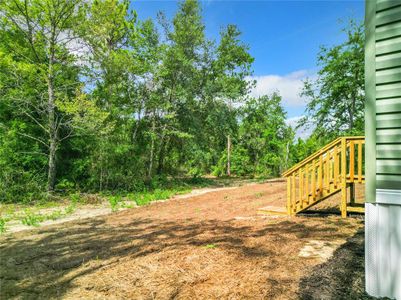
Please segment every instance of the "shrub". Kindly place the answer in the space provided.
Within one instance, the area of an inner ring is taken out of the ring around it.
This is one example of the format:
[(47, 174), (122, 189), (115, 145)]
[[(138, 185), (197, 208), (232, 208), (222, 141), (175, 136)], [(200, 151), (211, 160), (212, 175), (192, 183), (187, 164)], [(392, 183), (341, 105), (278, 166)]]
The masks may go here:
[[(252, 164), (247, 153), (246, 149), (239, 146), (235, 147), (231, 155), (231, 175), (242, 176), (250, 175), (254, 172)], [(227, 174), (227, 153), (223, 151), (223, 153), (217, 164), (213, 170), (213, 175), (218, 176), (223, 176)]]
[(114, 212), (118, 210), (118, 205), (121, 200), (121, 196), (109, 196), (108, 199), (109, 202), (111, 207), (111, 210)]
[(73, 190), (75, 188), (75, 184), (72, 182), (66, 179), (62, 179), (56, 186), (56, 190), (62, 191), (64, 192)]
[[(0, 202), (7, 203), (15, 203), (19, 202), (25, 203), (29, 203), (33, 201), (37, 201), (46, 198), (44, 191), (43, 185), (43, 181), (36, 177), (31, 173), (21, 170), (15, 169), (11, 171), (8, 167), (7, 170), (2, 170), (0, 177)], [(0, 170), (2, 167), (0, 165)]]

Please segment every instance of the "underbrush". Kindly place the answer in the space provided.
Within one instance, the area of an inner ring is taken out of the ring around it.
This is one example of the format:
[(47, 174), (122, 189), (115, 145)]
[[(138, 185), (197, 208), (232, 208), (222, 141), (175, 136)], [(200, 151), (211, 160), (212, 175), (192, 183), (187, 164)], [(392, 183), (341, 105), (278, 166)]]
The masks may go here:
[(7, 205), (1, 205), (0, 216), (0, 234), (7, 231), (7, 222), (19, 223), (28, 226), (38, 227), (43, 222), (51, 220), (52, 221), (63, 218), (75, 212), (78, 206), (76, 199), (67, 198), (62, 202), (58, 203), (54, 201), (45, 202), (42, 200), (34, 205), (15, 205), (11, 204)]
[(146, 205), (153, 201), (164, 200), (168, 199), (175, 195), (190, 192), (190, 189), (187, 189), (184, 188), (180, 189), (166, 189), (168, 190), (157, 189), (153, 191), (136, 194), (131, 195), (131, 196), (134, 200), (138, 206)]
[(37, 227), (42, 223), (49, 220), (53, 221), (64, 218), (82, 208), (110, 208), (112, 212), (137, 206), (143, 206), (155, 201), (166, 200), (176, 195), (188, 193), (193, 189), (212, 186), (219, 187), (230, 185), (242, 179), (236, 178), (218, 178), (214, 179), (198, 177), (190, 178), (174, 178), (156, 177), (145, 184), (135, 184), (135, 189), (131, 191), (117, 190), (119, 191), (106, 191), (98, 192), (94, 191), (82, 192), (71, 190), (56, 194), (28, 203), (15, 203), (5, 204), (0, 203), (0, 234), (6, 231), (8, 227), (19, 223), (24, 225)]
[(127, 193), (121, 192), (117, 194), (109, 195), (105, 195), (107, 199), (111, 209), (113, 212), (126, 208), (131, 208), (135, 206), (143, 206), (148, 204), (154, 201), (166, 200), (176, 195), (190, 192), (192, 188), (180, 187), (182, 188), (162, 189), (148, 190), (140, 192), (132, 193)]

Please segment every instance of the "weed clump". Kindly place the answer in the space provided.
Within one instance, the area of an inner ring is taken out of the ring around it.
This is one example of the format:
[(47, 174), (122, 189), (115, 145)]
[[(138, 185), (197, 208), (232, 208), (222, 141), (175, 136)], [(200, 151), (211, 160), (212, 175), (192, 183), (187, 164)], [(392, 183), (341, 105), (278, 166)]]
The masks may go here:
[(6, 221), (2, 218), (0, 218), (0, 234), (5, 232), (6, 230)]

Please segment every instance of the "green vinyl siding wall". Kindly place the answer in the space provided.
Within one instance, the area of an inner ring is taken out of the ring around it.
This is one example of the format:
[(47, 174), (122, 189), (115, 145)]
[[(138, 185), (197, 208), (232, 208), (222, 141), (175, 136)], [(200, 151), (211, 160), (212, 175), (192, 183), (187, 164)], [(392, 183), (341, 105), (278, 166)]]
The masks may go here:
[(401, 190), (401, 0), (366, 0), (366, 50), (365, 54), (366, 62), (365, 66), (366, 76), (366, 167), (366, 202), (375, 202), (375, 189), (384, 189)]

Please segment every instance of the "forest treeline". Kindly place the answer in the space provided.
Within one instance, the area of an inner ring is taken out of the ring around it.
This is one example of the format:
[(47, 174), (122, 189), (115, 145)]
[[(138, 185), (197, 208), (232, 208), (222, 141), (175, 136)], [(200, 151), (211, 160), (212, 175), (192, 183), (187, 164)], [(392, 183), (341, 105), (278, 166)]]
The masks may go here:
[(144, 189), (149, 183), (173, 176), (199, 177), (205, 174), (273, 177), (311, 153), (332, 138), (342, 134), (363, 134), (363, 49), (364, 39), (362, 27), (351, 21), (346, 28), (347, 37), (345, 42), (337, 46), (321, 49), (318, 58), (319, 71), (315, 80), (305, 82), (303, 94), (308, 101), (306, 114), (300, 125), (313, 127), (313, 133), (308, 140), (295, 139), (295, 129), (285, 123), (287, 116), (278, 93), (251, 98), (253, 58), (247, 45), (242, 42), (240, 29), (233, 25), (223, 26), (217, 40), (206, 37), (199, 1), (193, 0), (181, 1), (171, 21), (161, 12), (156, 20), (141, 20), (128, 1), (108, 0), (3, 0), (0, 6), (0, 202), (32, 201), (55, 192), (74, 190), (98, 192), (119, 190), (132, 191)]

